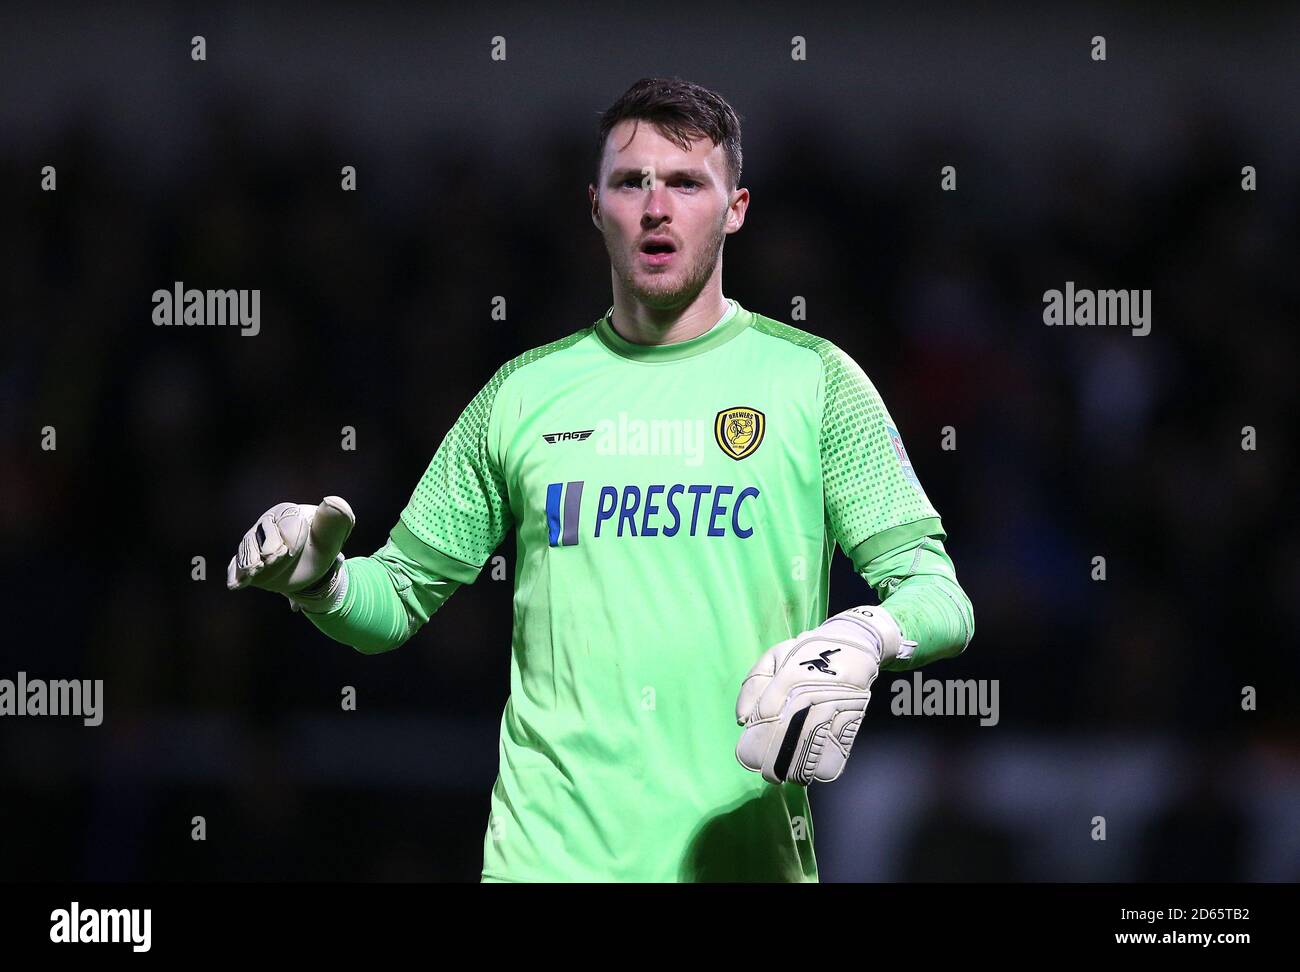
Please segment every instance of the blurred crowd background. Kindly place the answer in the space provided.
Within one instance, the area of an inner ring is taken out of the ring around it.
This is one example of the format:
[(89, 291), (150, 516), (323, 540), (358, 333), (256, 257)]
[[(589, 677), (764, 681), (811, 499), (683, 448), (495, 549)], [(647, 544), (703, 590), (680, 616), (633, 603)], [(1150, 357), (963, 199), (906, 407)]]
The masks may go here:
[[(1300, 214), (1296, 113), (1300, 16), (1285, 7), (1040, 10), (1030, 18), (940, 5), (922, 12), (721, 8), (678, 15), (633, 4), (580, 15), (509, 6), (456, 18), (417, 7), (119, 11), (17, 6), (0, 15), (0, 580), (12, 615), (0, 647), (0, 677), (104, 678), (105, 722), (93, 729), (71, 719), (0, 719), (0, 879), (477, 880), (508, 679), (511, 585), (482, 574), (398, 652), (367, 658), (325, 638), (276, 596), (224, 590), (225, 566), (243, 532), (271, 502), (344, 494), (360, 515), (349, 553), (378, 548), (459, 410), (506, 358), (595, 322), (611, 303), (607, 256), (586, 209), (597, 115), (639, 76), (678, 74), (720, 90), (744, 117), (749, 220), (725, 247), (724, 293), (787, 322), (794, 297), (807, 299), (806, 329), (832, 339), (864, 365), (899, 424), (978, 620), (971, 649), (923, 674), (1000, 680), (1001, 722), (892, 716), (883, 675), (845, 777), (812, 793), (823, 880), (1300, 880), (1300, 534), (1295, 513)], [(262, 332), (152, 326), (152, 292), (178, 281), (197, 288), (261, 288)], [(1152, 332), (1043, 326), (1043, 292), (1069, 282), (1092, 288), (1152, 289)], [(873, 598), (837, 554), (831, 611)], [(359, 711), (339, 712), (341, 686), (357, 686)], [(942, 165), (957, 166), (958, 192), (939, 191)], [(357, 165), (359, 192), (339, 191), (345, 164)], [(793, 35), (808, 36), (809, 60), (789, 60)], [(1107, 35), (1108, 61), (1089, 59), (1092, 35)], [(189, 60), (192, 35), (207, 37), (208, 61)], [(58, 191), (39, 191), (45, 164), (57, 167)], [(1257, 166), (1259, 189), (1242, 191), (1241, 166)], [(190, 840), (192, 816), (207, 817), (208, 841)], [(507, 61), (489, 59), (492, 35), (507, 38)], [(357, 428), (356, 452), (339, 449), (341, 427)], [(507, 297), (508, 321), (490, 319), (494, 296)], [(39, 448), (45, 425), (57, 428), (57, 452)], [(1257, 450), (1241, 449), (1243, 425), (1257, 429)], [(1242, 711), (1243, 687), (1257, 689), (1258, 710)], [(940, 449), (943, 426), (956, 428), (956, 451)], [(1090, 579), (1095, 556), (1106, 557), (1107, 580)]]

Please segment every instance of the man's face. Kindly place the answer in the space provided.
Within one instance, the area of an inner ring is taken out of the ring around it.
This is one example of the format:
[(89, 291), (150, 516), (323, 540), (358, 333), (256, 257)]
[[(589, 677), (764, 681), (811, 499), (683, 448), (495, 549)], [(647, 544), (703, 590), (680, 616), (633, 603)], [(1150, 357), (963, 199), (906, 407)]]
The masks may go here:
[(615, 126), (607, 137), (598, 184), (589, 187), (593, 222), (602, 231), (613, 269), (624, 290), (645, 306), (666, 310), (686, 306), (700, 293), (719, 263), (724, 236), (737, 231), (743, 223), (748, 190), (730, 191), (724, 150), (706, 137), (697, 138), (686, 152), (643, 120), (626, 120)]

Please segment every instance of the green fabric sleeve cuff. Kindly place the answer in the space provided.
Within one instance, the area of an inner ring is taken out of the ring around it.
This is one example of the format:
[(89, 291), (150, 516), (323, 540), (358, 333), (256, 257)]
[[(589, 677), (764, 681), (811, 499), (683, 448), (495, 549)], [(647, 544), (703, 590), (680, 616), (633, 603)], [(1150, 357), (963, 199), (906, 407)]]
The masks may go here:
[(927, 517), (887, 529), (874, 535), (846, 552), (856, 572), (861, 573), (869, 563), (882, 553), (923, 537), (932, 536), (946, 540), (946, 533), (943, 528), (939, 517)]
[(332, 639), (367, 654), (389, 650), (404, 641), (406, 636), (406, 621), (391, 582), (380, 563), (369, 557), (356, 557), (347, 559), (343, 568), (348, 574), (347, 588), (342, 601), (327, 613), (303, 612), (316, 628)]
[(432, 573), (465, 584), (473, 583), (483, 566), (474, 566), (450, 557), (416, 537), (403, 522), (399, 521), (390, 533), (390, 538), (394, 545), (407, 557)]

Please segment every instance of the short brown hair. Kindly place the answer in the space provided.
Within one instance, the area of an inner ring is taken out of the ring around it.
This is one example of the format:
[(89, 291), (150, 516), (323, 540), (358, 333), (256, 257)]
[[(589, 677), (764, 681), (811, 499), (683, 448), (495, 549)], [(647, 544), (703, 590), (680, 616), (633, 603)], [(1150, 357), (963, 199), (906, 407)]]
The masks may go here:
[(728, 102), (716, 93), (697, 84), (675, 78), (644, 78), (634, 83), (601, 117), (596, 156), (596, 171), (598, 175), (607, 137), (620, 121), (641, 119), (651, 123), (661, 135), (688, 151), (692, 142), (701, 137), (708, 137), (714, 145), (723, 145), (732, 190), (739, 187), (742, 159), (740, 118)]

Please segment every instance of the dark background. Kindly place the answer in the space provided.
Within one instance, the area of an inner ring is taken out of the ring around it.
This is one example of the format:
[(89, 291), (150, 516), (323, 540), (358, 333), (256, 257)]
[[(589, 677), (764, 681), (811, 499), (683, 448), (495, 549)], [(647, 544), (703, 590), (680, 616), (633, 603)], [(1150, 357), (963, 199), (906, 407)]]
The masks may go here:
[[(1001, 722), (893, 716), (884, 675), (845, 776), (812, 791), (823, 880), (1282, 880), (1300, 879), (1300, 747), (1297, 733), (1300, 540), (1294, 507), (1300, 234), (1300, 14), (1283, 4), (999, 8), (609, 5), (501, 6), (462, 15), (414, 5), (187, 8), (9, 4), (0, 15), (0, 581), (9, 617), (0, 647), (0, 677), (105, 679), (105, 720), (0, 719), (0, 879), (477, 879), (508, 679), (511, 587), (483, 573), (398, 652), (367, 658), (323, 637), (275, 595), (224, 590), (225, 565), (242, 534), (269, 504), (341, 494), (359, 511), (349, 554), (380, 546), (445, 431), (502, 361), (594, 322), (611, 302), (607, 259), (586, 202), (597, 116), (637, 77), (676, 74), (718, 89), (744, 117), (749, 219), (725, 247), (724, 293), (787, 322), (795, 295), (807, 298), (806, 329), (832, 339), (864, 365), (899, 424), (977, 617), (971, 648), (925, 676), (1000, 679)], [(197, 288), (261, 288), (262, 331), (152, 326), (152, 292), (178, 281)], [(1090, 288), (1152, 289), (1153, 330), (1044, 327), (1042, 293), (1069, 280)], [(874, 598), (837, 554), (831, 610)], [(358, 166), (359, 192), (339, 191), (344, 164)], [(958, 192), (939, 191), (939, 169), (957, 166)], [(359, 711), (339, 711), (342, 686), (357, 686)], [(1108, 61), (1089, 59), (1092, 35), (1106, 35)], [(207, 842), (189, 840), (193, 815), (208, 818)], [(192, 35), (206, 36), (208, 61), (190, 61)], [(807, 37), (808, 61), (790, 60), (791, 36)], [(340, 451), (343, 425), (358, 429), (358, 451)], [(45, 164), (57, 166), (57, 192), (39, 190)], [(1258, 191), (1240, 189), (1245, 164), (1258, 167)], [(57, 427), (58, 451), (40, 450), (44, 425)], [(1107, 557), (1108, 580), (1090, 580), (1092, 557)], [(507, 297), (508, 321), (490, 320), (494, 296)], [(942, 427), (956, 427), (957, 451), (939, 449)], [(1241, 710), (1244, 685), (1258, 689), (1258, 711)], [(506, 62), (488, 57), (495, 34), (507, 40)], [(1258, 450), (1240, 448), (1244, 425), (1258, 429)], [(194, 556), (206, 557), (207, 581), (190, 580)], [(1090, 839), (1093, 817), (1107, 818), (1107, 840)]]

